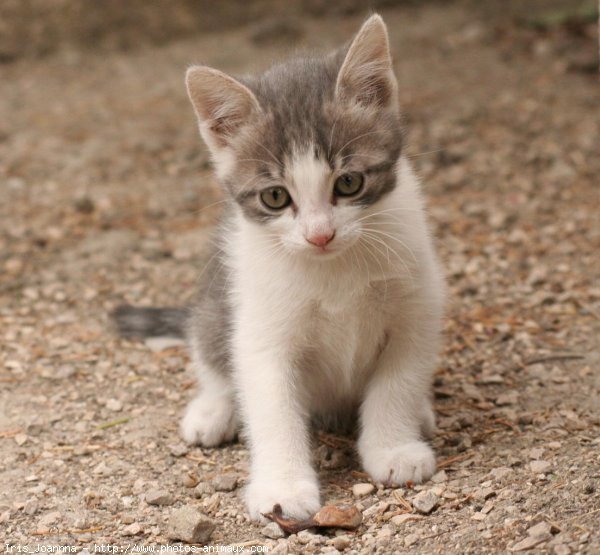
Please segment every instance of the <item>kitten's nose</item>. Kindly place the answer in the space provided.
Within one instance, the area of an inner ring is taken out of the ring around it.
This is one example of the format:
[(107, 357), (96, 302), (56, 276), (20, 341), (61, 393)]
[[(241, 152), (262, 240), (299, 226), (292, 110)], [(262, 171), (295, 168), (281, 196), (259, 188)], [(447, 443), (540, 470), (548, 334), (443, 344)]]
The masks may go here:
[(335, 235), (335, 231), (330, 231), (332, 232), (313, 234), (315, 235), (306, 236), (306, 240), (310, 243), (318, 247), (325, 247), (328, 243), (332, 241)]

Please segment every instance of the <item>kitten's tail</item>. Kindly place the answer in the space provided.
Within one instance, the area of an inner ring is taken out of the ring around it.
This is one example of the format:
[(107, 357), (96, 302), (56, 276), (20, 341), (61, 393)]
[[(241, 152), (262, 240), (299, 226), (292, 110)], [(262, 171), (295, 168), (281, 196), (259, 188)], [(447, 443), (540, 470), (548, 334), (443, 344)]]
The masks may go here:
[(121, 305), (115, 309), (111, 315), (121, 336), (128, 338), (167, 337), (184, 338), (188, 313), (187, 308), (180, 308), (166, 307), (162, 308), (150, 307), (136, 307), (129, 305)]

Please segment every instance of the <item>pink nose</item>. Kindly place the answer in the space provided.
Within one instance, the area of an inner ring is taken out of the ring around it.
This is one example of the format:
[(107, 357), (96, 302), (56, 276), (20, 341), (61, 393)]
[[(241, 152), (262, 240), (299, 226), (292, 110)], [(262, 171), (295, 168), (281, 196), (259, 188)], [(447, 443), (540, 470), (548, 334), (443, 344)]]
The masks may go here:
[(335, 231), (328, 233), (323, 233), (310, 236), (306, 237), (306, 240), (310, 243), (318, 247), (325, 247), (328, 243), (332, 241), (335, 235)]

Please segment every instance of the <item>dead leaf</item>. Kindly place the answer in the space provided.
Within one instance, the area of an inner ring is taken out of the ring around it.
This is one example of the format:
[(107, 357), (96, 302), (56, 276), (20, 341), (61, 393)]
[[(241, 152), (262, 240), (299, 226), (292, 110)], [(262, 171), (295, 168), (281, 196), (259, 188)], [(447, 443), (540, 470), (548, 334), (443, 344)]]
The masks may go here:
[(283, 517), (282, 507), (278, 504), (273, 507), (272, 512), (262, 514), (267, 518), (277, 523), (283, 531), (289, 534), (294, 534), (306, 529), (315, 527), (322, 528), (331, 528), (354, 529), (358, 527), (362, 521), (362, 513), (354, 506), (340, 505), (342, 506), (329, 505), (322, 508), (315, 515), (304, 520)]

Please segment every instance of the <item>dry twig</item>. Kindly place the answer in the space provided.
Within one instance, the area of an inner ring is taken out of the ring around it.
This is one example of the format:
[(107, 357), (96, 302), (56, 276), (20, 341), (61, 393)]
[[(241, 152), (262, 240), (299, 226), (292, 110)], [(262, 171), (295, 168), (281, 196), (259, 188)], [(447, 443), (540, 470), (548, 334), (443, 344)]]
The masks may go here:
[(469, 452), (461, 455), (452, 456), (445, 459), (439, 462), (437, 466), (438, 469), (442, 469), (447, 467), (453, 464), (453, 463), (462, 461), (467, 459), (473, 456), (473, 453)]
[(128, 417), (124, 417), (126, 418), (123, 418), (108, 422), (98, 425), (97, 428), (101, 430), (106, 429), (120, 425), (129, 422), (130, 418)]

